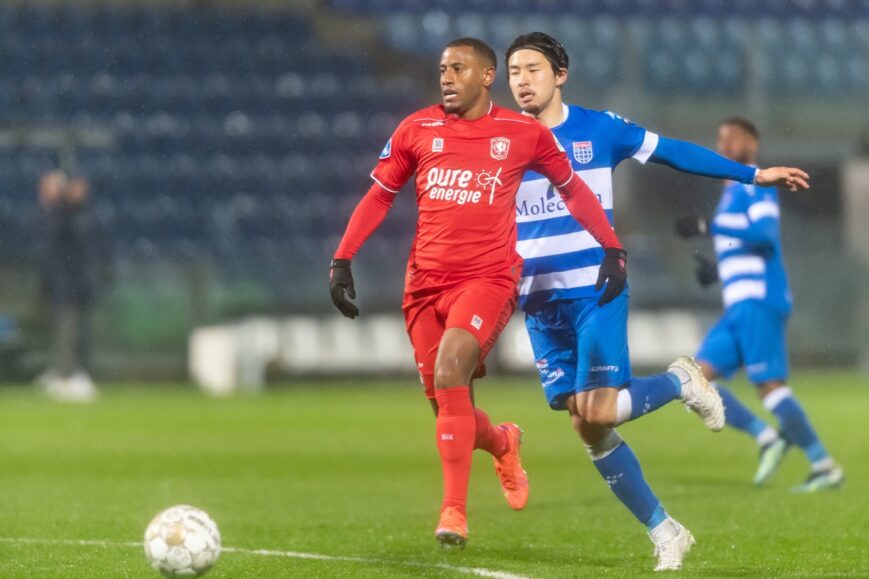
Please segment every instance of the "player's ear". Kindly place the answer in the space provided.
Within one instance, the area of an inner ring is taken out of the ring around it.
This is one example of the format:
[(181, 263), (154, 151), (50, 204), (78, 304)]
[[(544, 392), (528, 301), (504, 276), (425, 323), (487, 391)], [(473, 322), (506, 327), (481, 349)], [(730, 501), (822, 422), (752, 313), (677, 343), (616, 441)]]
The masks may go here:
[(555, 75), (555, 79), (556, 87), (559, 88), (563, 86), (567, 82), (569, 73), (567, 68), (561, 68)]
[(496, 73), (496, 68), (492, 66), (488, 66), (483, 69), (483, 86), (486, 88), (490, 88), (494, 84)]

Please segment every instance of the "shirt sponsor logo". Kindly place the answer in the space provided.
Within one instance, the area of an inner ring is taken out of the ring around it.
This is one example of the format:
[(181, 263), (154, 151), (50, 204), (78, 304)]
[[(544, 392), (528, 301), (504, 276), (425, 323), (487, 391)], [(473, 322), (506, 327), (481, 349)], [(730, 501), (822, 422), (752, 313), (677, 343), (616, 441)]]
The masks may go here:
[(591, 141), (573, 142), (573, 154), (574, 158), (578, 163), (585, 164), (589, 163), (593, 158), (593, 147)]
[[(523, 217), (565, 213), (567, 212), (566, 205), (560, 196), (556, 198), (555, 190), (554, 186), (550, 185), (546, 195), (531, 200), (525, 199), (521, 203), (517, 203), (517, 217)], [(599, 202), (602, 202), (601, 195), (595, 194)]]
[(444, 148), (444, 139), (440, 137), (434, 137), (432, 143), (432, 152), (443, 152)]
[(539, 371), (542, 372), (546, 372), (548, 369), (549, 363), (547, 359), (544, 358), (536, 361), (536, 365)]
[(443, 126), (446, 124), (444, 120), (439, 120), (437, 121), (420, 123), (422, 127), (434, 127)]
[(473, 315), (473, 316), (470, 323), (472, 327), (473, 327), (479, 331), (484, 321), (477, 315)]
[(424, 194), (433, 200), (451, 201), (461, 205), (468, 203), (480, 203), (485, 190), (489, 192), (489, 204), (493, 204), (496, 187), (503, 184), (500, 179), (501, 167), (494, 175), (484, 170), (478, 173), (464, 169), (445, 169), (434, 167), (426, 174)]
[(500, 161), (505, 160), (508, 156), (510, 145), (510, 139), (503, 137), (495, 137), (491, 139), (490, 155), (494, 159)]
[(565, 375), (564, 370), (560, 368), (556, 368), (548, 373), (542, 383), (543, 386), (546, 387), (552, 385), (556, 381), (561, 378)]
[(530, 201), (526, 199), (517, 204), (517, 216), (522, 217), (544, 215), (565, 212), (566, 206), (561, 197), (556, 195), (554, 186), (550, 185), (545, 196), (539, 197)]
[(382, 159), (386, 159), (390, 157), (391, 153), (391, 137), (387, 142), (385, 146), (380, 154), (379, 158)]
[(484, 188), (489, 187), (490, 189), (489, 204), (493, 204), (495, 191), (497, 185), (501, 185), (503, 184), (499, 177), (503, 168), (499, 168), (497, 172), (493, 175), (485, 171), (481, 172), (477, 177), (477, 183)]

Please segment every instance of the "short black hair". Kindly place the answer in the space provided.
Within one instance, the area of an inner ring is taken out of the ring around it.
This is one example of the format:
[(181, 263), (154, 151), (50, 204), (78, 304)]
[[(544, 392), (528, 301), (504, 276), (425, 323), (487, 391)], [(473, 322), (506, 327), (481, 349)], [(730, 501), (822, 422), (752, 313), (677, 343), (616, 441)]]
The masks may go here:
[(486, 59), (491, 66), (496, 69), (497, 67), (497, 59), (496, 54), (492, 47), (484, 41), (473, 37), (460, 37), (448, 43), (444, 48), (458, 47), (462, 46), (472, 48), (476, 54)]
[(543, 54), (550, 64), (556, 74), (563, 69), (565, 70), (569, 68), (569, 59), (567, 51), (561, 43), (553, 37), (543, 32), (532, 32), (516, 38), (507, 50), (505, 59), (509, 62), (510, 55), (519, 50), (528, 49), (535, 50)]
[(724, 126), (737, 126), (757, 140), (759, 140), (759, 132), (756, 126), (750, 121), (747, 118), (739, 116), (732, 116), (724, 119), (719, 123), (719, 127)]

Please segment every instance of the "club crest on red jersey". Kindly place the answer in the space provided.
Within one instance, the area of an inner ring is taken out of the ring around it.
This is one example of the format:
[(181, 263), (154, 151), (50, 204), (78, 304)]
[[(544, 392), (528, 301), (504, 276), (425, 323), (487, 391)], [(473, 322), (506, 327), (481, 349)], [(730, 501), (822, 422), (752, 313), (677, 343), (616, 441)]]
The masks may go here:
[(508, 156), (510, 144), (510, 139), (503, 137), (496, 137), (491, 139), (491, 145), (490, 154), (493, 159), (500, 161), (505, 160)]
[(593, 150), (591, 141), (573, 142), (573, 154), (574, 158), (578, 163), (585, 164), (589, 163), (593, 158)]

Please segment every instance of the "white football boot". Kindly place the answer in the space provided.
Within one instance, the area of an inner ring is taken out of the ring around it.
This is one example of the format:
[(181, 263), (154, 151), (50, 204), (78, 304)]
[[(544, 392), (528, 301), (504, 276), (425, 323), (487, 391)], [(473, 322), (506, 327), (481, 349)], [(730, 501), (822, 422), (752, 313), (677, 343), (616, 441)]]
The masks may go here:
[(828, 489), (835, 489), (840, 487), (844, 481), (844, 472), (841, 466), (834, 463), (830, 468), (815, 472), (810, 473), (806, 481), (802, 484), (791, 489), (792, 492), (801, 493), (812, 493)]
[(784, 455), (788, 448), (787, 442), (782, 437), (776, 437), (773, 441), (762, 446), (760, 450), (759, 462), (757, 470), (753, 480), (755, 485), (762, 485), (768, 480), (777, 469), (781, 463)]
[(688, 409), (701, 417), (706, 427), (715, 432), (722, 430), (725, 425), (724, 407), (721, 397), (716, 388), (709, 384), (704, 376), (700, 367), (692, 357), (680, 357), (668, 367), (668, 372), (672, 373), (678, 377), (681, 383), (682, 392), (680, 398)]
[(669, 533), (659, 533), (668, 535), (656, 539), (657, 530), (648, 534), (655, 546), (654, 554), (657, 558), (657, 564), (654, 571), (680, 570), (684, 558), (696, 541), (690, 531), (669, 516), (661, 525), (670, 525)]
[(75, 373), (65, 381), (64, 390), (60, 399), (65, 402), (78, 403), (89, 403), (94, 401), (97, 397), (98, 391), (89, 374), (80, 370)]

